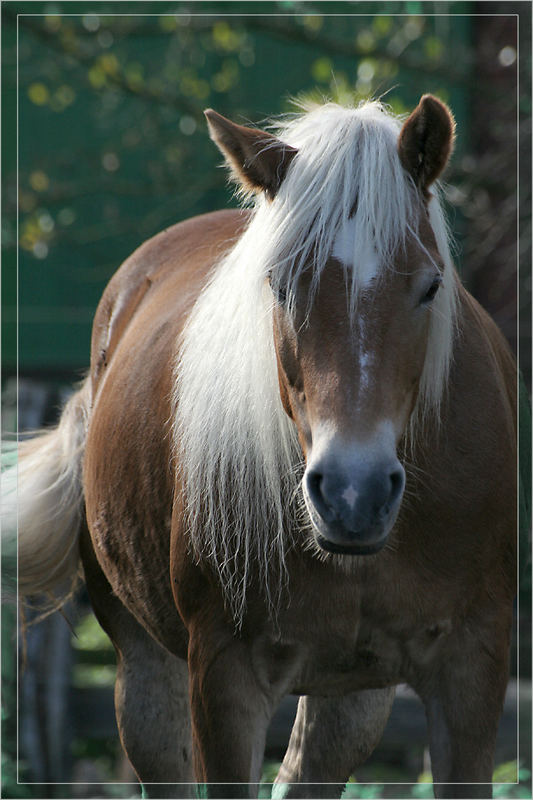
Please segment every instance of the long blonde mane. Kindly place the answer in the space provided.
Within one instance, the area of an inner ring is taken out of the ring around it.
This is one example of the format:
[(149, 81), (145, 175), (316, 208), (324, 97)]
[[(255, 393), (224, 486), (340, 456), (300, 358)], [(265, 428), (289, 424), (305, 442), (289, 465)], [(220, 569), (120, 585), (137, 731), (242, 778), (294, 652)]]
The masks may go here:
[[(305, 265), (313, 264), (313, 283), (316, 288), (337, 234), (349, 218), (355, 221), (356, 241), (370, 241), (384, 270), (392, 264), (394, 254), (408, 236), (416, 236), (420, 201), (413, 184), (401, 165), (396, 148), (401, 122), (376, 101), (352, 109), (330, 104), (314, 108), (281, 126), (278, 137), (299, 150), (273, 203), (259, 197), (244, 235), (217, 266), (192, 311), (179, 346), (175, 372), (174, 433), (176, 461), (184, 486), (188, 532), (194, 557), (209, 562), (218, 574), (228, 606), (238, 625), (243, 621), (247, 590), (253, 578), (273, 610), (277, 606), (286, 576), (285, 557), (296, 522), (302, 456), (294, 427), (281, 405), (272, 330), (272, 294), (266, 279), (270, 272), (285, 283), (289, 296)], [(437, 196), (430, 201), (430, 219), (444, 266), (443, 286), (433, 306), (428, 347), (415, 418), (439, 409), (451, 356), (454, 326), (455, 282), (443, 213)], [(356, 315), (357, 268), (353, 268), (348, 287), (350, 311)]]

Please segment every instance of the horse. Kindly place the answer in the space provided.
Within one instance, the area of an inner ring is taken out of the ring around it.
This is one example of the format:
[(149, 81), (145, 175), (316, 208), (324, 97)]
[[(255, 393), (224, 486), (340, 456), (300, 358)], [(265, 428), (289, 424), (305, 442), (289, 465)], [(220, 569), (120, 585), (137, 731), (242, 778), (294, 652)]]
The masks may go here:
[(456, 125), (447, 105), (426, 94), (409, 116), (400, 119), (376, 99), (348, 108), (332, 103), (306, 107), (268, 131), (238, 125), (212, 110), (205, 111), (210, 136), (221, 151), (245, 203), (242, 209), (217, 211), (181, 222), (142, 244), (122, 265), (106, 288), (94, 318), (89, 375), (69, 401), (57, 427), (19, 445), (19, 584), (22, 595), (64, 590), (81, 565), (92, 607), (117, 652), (116, 713), (122, 745), (148, 796), (176, 796), (197, 782), (212, 797), (253, 797), (258, 790), (268, 722), (285, 694), (300, 695), (295, 724), (274, 790), (289, 797), (338, 797), (352, 770), (366, 759), (381, 738), (399, 682), (414, 688), (427, 713), (434, 790), (437, 797), (490, 797), (496, 734), (508, 678), (510, 640), (516, 580), (516, 367), (509, 346), (489, 316), (463, 287), (453, 264), (438, 182), (452, 152)]

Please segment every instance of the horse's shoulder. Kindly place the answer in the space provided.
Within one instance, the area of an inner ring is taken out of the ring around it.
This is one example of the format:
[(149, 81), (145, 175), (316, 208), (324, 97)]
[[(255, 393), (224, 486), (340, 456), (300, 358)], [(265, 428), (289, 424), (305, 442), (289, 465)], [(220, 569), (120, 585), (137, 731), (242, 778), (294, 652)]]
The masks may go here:
[[(91, 372), (93, 381), (97, 381), (109, 362), (116, 347), (129, 323), (145, 303), (147, 298), (157, 292), (164, 302), (170, 302), (180, 290), (196, 285), (200, 288), (208, 271), (228, 247), (238, 238), (248, 218), (247, 212), (235, 209), (207, 213), (175, 224), (152, 237), (138, 247), (123, 263), (108, 283), (100, 302), (94, 319), (91, 350)], [(160, 311), (164, 314), (164, 305), (160, 305)]]

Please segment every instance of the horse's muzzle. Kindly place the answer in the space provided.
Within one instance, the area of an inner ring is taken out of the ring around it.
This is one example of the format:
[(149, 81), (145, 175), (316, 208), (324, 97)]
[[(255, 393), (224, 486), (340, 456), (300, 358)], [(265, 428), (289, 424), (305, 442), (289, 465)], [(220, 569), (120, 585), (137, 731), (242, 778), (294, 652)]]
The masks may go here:
[(323, 550), (335, 553), (362, 555), (376, 553), (384, 546), (398, 514), (405, 485), (405, 471), (397, 459), (381, 465), (369, 467), (366, 462), (338, 465), (325, 459), (308, 466), (303, 479), (304, 496), (308, 512), (314, 528), (316, 541)]

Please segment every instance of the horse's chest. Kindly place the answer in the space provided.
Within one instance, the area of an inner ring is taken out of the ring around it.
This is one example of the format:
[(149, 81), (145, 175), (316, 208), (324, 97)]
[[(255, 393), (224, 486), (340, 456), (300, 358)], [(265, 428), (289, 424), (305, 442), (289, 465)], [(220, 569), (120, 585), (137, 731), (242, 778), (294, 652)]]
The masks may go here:
[(406, 682), (414, 686), (424, 680), (424, 676), (430, 669), (433, 662), (442, 648), (442, 641), (447, 627), (444, 623), (442, 627), (436, 626), (434, 632), (420, 631), (407, 638), (391, 636), (389, 633), (375, 628), (369, 636), (359, 640), (350, 650), (342, 652), (317, 653), (314, 649), (310, 652), (294, 688), (295, 692), (305, 694), (331, 695), (342, 694), (363, 689), (381, 688)]
[(430, 669), (441, 652), (452, 629), (452, 623), (449, 617), (438, 613), (412, 617), (404, 610), (403, 615), (391, 608), (383, 615), (383, 606), (378, 609), (366, 608), (360, 603), (352, 615), (346, 615), (342, 622), (336, 621), (329, 630), (313, 631), (307, 641), (306, 654), (296, 691), (304, 693), (335, 694), (369, 688), (380, 688), (405, 682), (416, 685)]
[(371, 618), (362, 620), (356, 647), (355, 672), (370, 684), (375, 680), (384, 684), (401, 682), (416, 683), (421, 675), (428, 670), (441, 651), (452, 628), (451, 620), (446, 618), (440, 619), (432, 617), (424, 621), (414, 621), (410, 624), (404, 621), (392, 619), (386, 624), (375, 622)]

